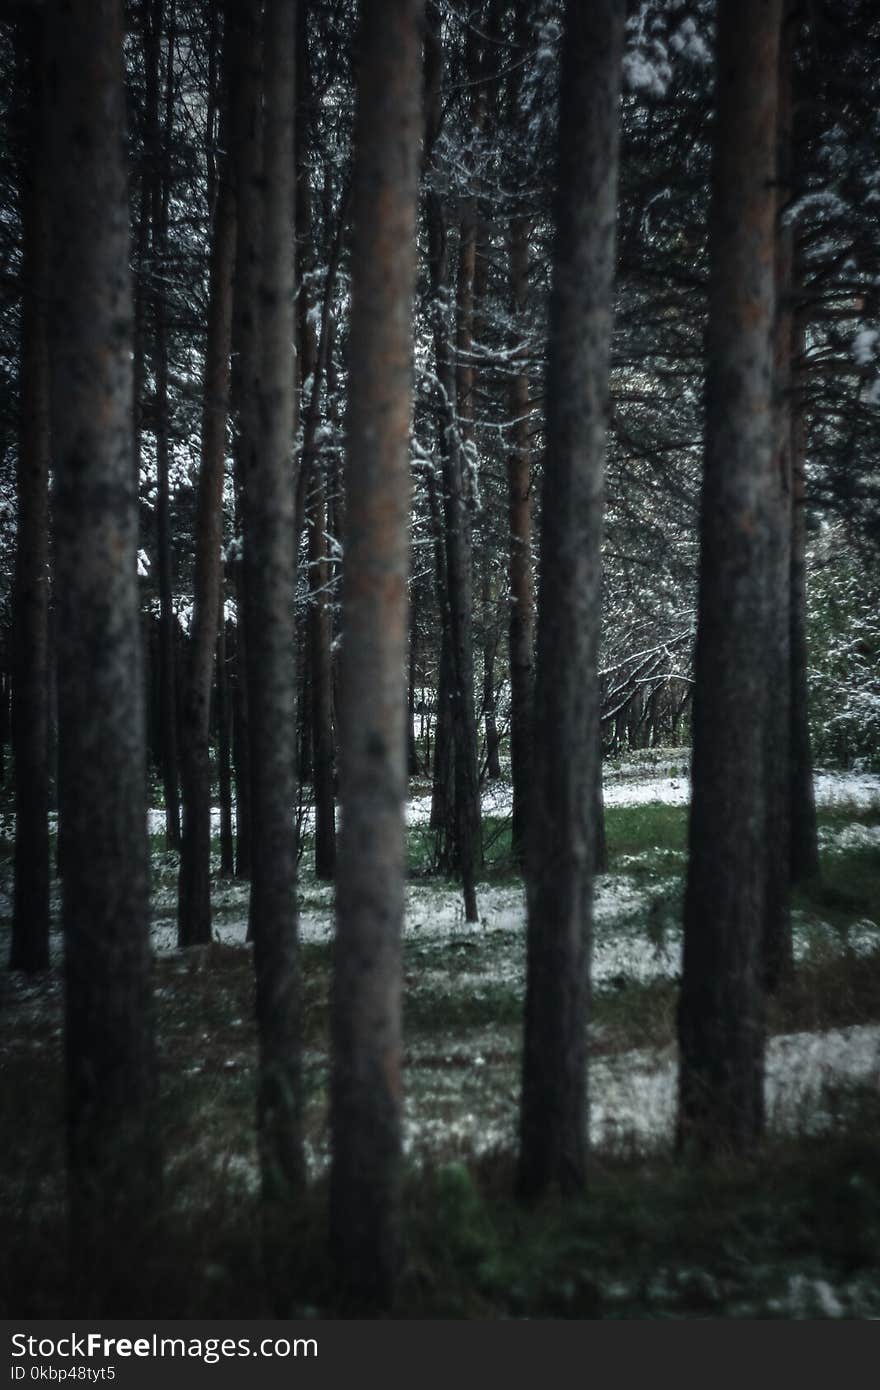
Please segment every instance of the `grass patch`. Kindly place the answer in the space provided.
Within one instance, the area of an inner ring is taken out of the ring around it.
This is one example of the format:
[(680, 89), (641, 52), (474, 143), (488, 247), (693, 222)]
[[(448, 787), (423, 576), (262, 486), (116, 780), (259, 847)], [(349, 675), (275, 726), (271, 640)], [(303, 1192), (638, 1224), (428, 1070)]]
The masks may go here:
[(639, 877), (652, 876), (659, 872), (669, 873), (677, 861), (676, 856), (682, 856), (681, 863), (686, 849), (688, 808), (657, 803), (632, 806), (609, 806), (604, 810), (609, 867), (610, 872), (627, 872)]

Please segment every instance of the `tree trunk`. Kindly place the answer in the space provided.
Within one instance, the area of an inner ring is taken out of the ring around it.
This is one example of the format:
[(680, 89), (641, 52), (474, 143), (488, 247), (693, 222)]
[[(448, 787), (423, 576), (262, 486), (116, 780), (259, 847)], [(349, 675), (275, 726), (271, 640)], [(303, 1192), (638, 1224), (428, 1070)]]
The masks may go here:
[(172, 132), (173, 108), (173, 0), (169, 22), (169, 69), (166, 75), (166, 116), (164, 132), (160, 118), (161, 48), (165, 0), (151, 0), (147, 7), (146, 65), (147, 71), (147, 142), (151, 163), (150, 176), (151, 280), (149, 298), (152, 310), (152, 356), (155, 381), (154, 424), (157, 462), (156, 549), (159, 601), (158, 679), (160, 715), (159, 751), (165, 806), (166, 842), (169, 848), (180, 848), (180, 819), (178, 789), (177, 706), (175, 648), (169, 478), (170, 449), (169, 428), (167, 307), (165, 302), (164, 273), (167, 250), (168, 194), (168, 150)]
[(400, 935), (402, 926), (405, 853), (403, 809), (406, 791), (405, 684), (409, 526), (409, 440), (412, 364), (412, 306), (416, 265), (416, 211), (420, 131), (420, 0), (365, 0), (361, 22), (355, 174), (345, 568), (343, 581), (344, 645), (341, 676), (341, 765), (342, 827), (340, 836), (333, 1012), (331, 1239), (340, 1303), (350, 1309), (386, 1308), (391, 1304), (398, 1261), (401, 1151)]
[(594, 773), (593, 796), (593, 847), (594, 851), (593, 870), (595, 875), (608, 873), (608, 856), (604, 809), (603, 780), (603, 753), (601, 733), (597, 726), (595, 737), (597, 747)]
[(436, 600), (440, 631), (436, 694), (436, 726), (434, 750), (430, 827), (435, 833), (434, 867), (443, 871), (451, 870), (455, 863), (454, 735), (452, 721), (450, 688), (452, 683), (445, 554), (442, 514), (436, 476), (429, 470), (426, 480), (434, 535), (434, 573)]
[[(197, 487), (193, 616), (186, 662), (182, 706), (182, 763), (183, 831), (179, 880), (178, 943), (182, 947), (211, 941), (210, 860), (211, 836), (210, 712), (211, 685), (218, 631), (226, 638), (221, 602), (223, 582), (222, 559), (223, 525), (222, 507), (230, 385), (230, 353), (236, 234), (235, 195), (228, 168), (221, 163), (211, 247), (208, 317), (203, 395), (201, 464)], [(224, 58), (227, 75), (227, 129), (234, 128), (236, 117), (231, 111), (241, 79), (238, 57), (227, 43)], [(221, 740), (229, 724), (225, 707), (220, 714)], [(225, 673), (218, 670), (218, 689), (226, 690)]]
[(527, 976), (518, 1188), (521, 1198), (532, 1198), (555, 1184), (565, 1191), (577, 1190), (584, 1182), (587, 1143), (586, 1056), (594, 851), (593, 810), (599, 698), (597, 654), (600, 634), (601, 540), (614, 263), (621, 68), (625, 6), (622, 0), (599, 0), (588, 8), (569, 0), (565, 12), (560, 120), (556, 244), (549, 330), (546, 443), (535, 703), (535, 748), (527, 871)]
[[(511, 767), (513, 791), (512, 824), (512, 846), (515, 857), (523, 862), (526, 850), (527, 810), (530, 795), (534, 674), (534, 593), (531, 562), (531, 540), (532, 532), (530, 410), (529, 380), (521, 365), (513, 377), (510, 388), (513, 437), (507, 466), (510, 537), (509, 574), (510, 589), (509, 656), (511, 691)], [(512, 306), (521, 332), (527, 320), (529, 249), (529, 224), (525, 218), (516, 217), (511, 225), (509, 250)]]
[(310, 642), (312, 689), (313, 780), (315, 805), (315, 874), (320, 879), (332, 881), (335, 874), (336, 845), (335, 802), (335, 754), (332, 718), (332, 616), (329, 601), (329, 568), (327, 550), (327, 513), (324, 479), (317, 471), (314, 485), (310, 539), (310, 574), (313, 605), (310, 610)]
[(789, 895), (791, 876), (790, 816), (791, 750), (791, 665), (790, 632), (792, 505), (792, 458), (793, 226), (783, 220), (783, 213), (792, 196), (792, 79), (797, 20), (791, 0), (782, 6), (785, 17), (781, 27), (777, 100), (774, 373), (775, 440), (771, 466), (771, 530), (769, 554), (772, 613), (768, 653), (770, 690), (766, 745), (767, 845), (772, 851), (767, 854), (763, 936), (763, 984), (772, 994), (795, 973)]
[[(252, 870), (250, 919), (254, 943), (258, 1039), (258, 1127), (267, 1274), (282, 1305), (285, 1262), (290, 1256), (291, 1222), (305, 1179), (301, 1126), (299, 966), (297, 948), (295, 785), (295, 625), (293, 607), (295, 581), (293, 443), (295, 419), (294, 374), (294, 116), (296, 7), (292, 0), (268, 0), (265, 14), (263, 180), (255, 186), (248, 138), (237, 143), (240, 251), (257, 267), (256, 398), (241, 400), (248, 703), (251, 724)], [(237, 3), (242, 46), (252, 5)], [(262, 218), (248, 206), (262, 188)], [(254, 390), (248, 362), (243, 371), (246, 393)], [(259, 139), (259, 120), (247, 135)]]
[(689, 861), (684, 920), (684, 961), (678, 1025), (680, 1056), (678, 1143), (684, 1153), (748, 1149), (762, 1132), (764, 1036), (761, 939), (766, 883), (766, 748), (770, 674), (768, 656), (773, 619), (769, 558), (774, 444), (773, 352), (776, 105), (780, 0), (722, 0), (719, 9), (716, 140), (710, 221), (710, 283), (699, 612), (695, 668), (692, 794)]
[(791, 442), (792, 491), (792, 525), (790, 563), (790, 616), (791, 704), (790, 733), (791, 744), (789, 805), (791, 830), (790, 863), (793, 884), (818, 877), (820, 868), (808, 700), (808, 666), (806, 602), (805, 439), (806, 426), (799, 377), (804, 351), (803, 324), (797, 324), (793, 356)]
[(146, 1253), (158, 1182), (155, 1064), (149, 954), (144, 722), (137, 578), (137, 501), (132, 468), (132, 314), (124, 144), (123, 17), (119, 0), (99, 0), (74, 8), (59, 2), (49, 5), (53, 82), (50, 87), (53, 259), (52, 314), (53, 422), (61, 748), (61, 809), (66, 847), (63, 898), (69, 1197), (73, 1293), (79, 1315), (118, 1316), (146, 1303), (138, 1288), (148, 1278)]
[[(475, 881), (482, 858), (480, 801), (476, 736), (472, 618), (473, 599), (471, 521), (472, 485), (467, 424), (463, 436), (456, 413), (457, 388), (464, 392), (466, 420), (472, 385), (467, 369), (457, 381), (451, 353), (445, 307), (449, 296), (447, 233), (443, 206), (438, 192), (430, 190), (427, 197), (428, 253), (433, 305), (433, 334), (438, 388), (438, 427), (443, 485), (443, 526), (447, 591), (445, 610), (448, 634), (449, 703), (454, 746), (454, 811), (456, 860), (461, 873), (467, 922), (479, 921)], [(426, 48), (427, 79), (425, 160), (429, 159), (442, 122), (442, 45), (439, 7), (431, 3)], [(459, 334), (472, 317), (472, 283), (476, 236), (475, 220), (471, 217), (463, 222), (459, 269)]]
[[(259, 378), (257, 323), (259, 280), (262, 155), (260, 140), (260, 41), (258, 18), (242, 0), (230, 0), (230, 31), (234, 33), (235, 61), (241, 66), (236, 81), (236, 126), (233, 136), (233, 177), (236, 195), (237, 237), (233, 304), (231, 398), (234, 427), (234, 461), (238, 528), (244, 526), (246, 510), (244, 496), (249, 450), (253, 451), (260, 432), (256, 413)], [(253, 668), (246, 617), (248, 598), (244, 563), (240, 559), (235, 566), (237, 609), (234, 757), (236, 776), (236, 878), (251, 878), (254, 859), (252, 741), (253, 720), (249, 674)], [(248, 937), (252, 940), (252, 919)]]
[(250, 763), (250, 726), (248, 706), (246, 675), (247, 664), (246, 653), (247, 644), (243, 618), (244, 608), (244, 585), (241, 562), (235, 564), (235, 577), (238, 619), (236, 626), (233, 695), (233, 761), (235, 777), (236, 820), (235, 825), (235, 875), (237, 879), (249, 880), (251, 876), (252, 856), (251, 782)]
[(408, 663), (408, 699), (407, 722), (407, 768), (409, 777), (418, 777), (421, 772), (415, 729), (416, 699), (416, 684), (418, 677), (418, 664), (417, 653), (418, 633), (416, 619), (416, 610), (411, 601), (409, 632)]
[(227, 667), (226, 626), (222, 603), (216, 654), (216, 702), (218, 737), (218, 770), (220, 813), (220, 877), (232, 877), (234, 873), (234, 841), (232, 795), (231, 738), (231, 713)]
[(14, 581), (12, 727), (15, 774), (15, 874), (10, 969), (32, 972), (49, 968), (49, 907), (48, 610), (48, 500), (50, 445), (47, 315), (49, 286), (49, 211), (43, 131), (43, 21), (37, 14), (21, 18), (15, 34), (17, 83), (27, 107), (27, 153), (21, 165), (21, 213), (23, 238), (19, 449), (17, 464), (17, 521)]

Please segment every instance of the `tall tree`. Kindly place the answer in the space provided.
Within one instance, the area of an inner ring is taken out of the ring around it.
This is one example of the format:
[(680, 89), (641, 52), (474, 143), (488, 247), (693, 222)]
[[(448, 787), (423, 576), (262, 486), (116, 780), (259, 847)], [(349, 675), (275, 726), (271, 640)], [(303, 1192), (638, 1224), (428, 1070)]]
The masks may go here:
[(159, 753), (165, 805), (166, 843), (173, 848), (180, 848), (176, 656), (177, 621), (173, 609), (173, 576), (170, 498), (169, 341), (167, 294), (166, 290), (170, 185), (169, 156), (173, 131), (174, 93), (174, 46), (176, 13), (175, 0), (169, 0), (167, 19), (167, 55), (164, 71), (164, 124), (162, 113), (162, 40), (166, 19), (165, 0), (147, 0), (145, 41), (147, 108), (147, 140), (150, 168), (150, 243), (151, 261), (152, 359), (155, 387), (153, 412), (157, 470), (156, 515), (156, 563), (159, 597), (158, 653)]
[(589, 5), (567, 0), (563, 38), (554, 273), (550, 317), (535, 701), (533, 796), (527, 859), (527, 973), (518, 1182), (519, 1195), (529, 1199), (554, 1184), (569, 1192), (584, 1183), (586, 1157), (586, 1034), (589, 982), (594, 848), (593, 815), (599, 691), (597, 658), (600, 630), (601, 544), (615, 247), (620, 88), (625, 7), (623, 0), (599, 0)]
[[(203, 392), (201, 463), (197, 487), (196, 545), (193, 614), (181, 703), (183, 823), (178, 900), (178, 933), (181, 946), (211, 941), (210, 864), (211, 821), (210, 702), (215, 650), (221, 625), (222, 567), (222, 504), (229, 402), (233, 275), (236, 245), (235, 193), (225, 160), (218, 168), (219, 190), (215, 204), (209, 276), (209, 304)], [(229, 105), (235, 98), (233, 88), (242, 68), (226, 42), (223, 62), (228, 75), (226, 129), (234, 129), (237, 117), (229, 114)], [(218, 667), (218, 686), (225, 694), (221, 718), (226, 721), (225, 672)]]
[(342, 599), (345, 634), (340, 687), (342, 825), (339, 850), (333, 1007), (331, 1242), (341, 1303), (359, 1308), (390, 1304), (398, 1261), (401, 1137), (400, 937), (403, 913), (404, 837), (407, 598), (412, 330), (420, 124), (420, 39), (422, 0), (364, 0), (360, 34), (354, 208), (345, 564)]
[[(442, 639), (447, 651), (440, 658), (447, 674), (446, 694), (453, 746), (454, 787), (453, 806), (455, 860), (461, 872), (467, 922), (478, 921), (476, 879), (482, 857), (481, 822), (474, 685), (472, 613), (473, 597), (471, 513), (473, 502), (473, 478), (468, 447), (470, 401), (465, 410), (463, 435), (457, 411), (459, 387), (463, 401), (473, 382), (467, 367), (459, 379), (450, 340), (448, 306), (453, 296), (449, 266), (447, 213), (439, 189), (429, 184), (426, 206), (433, 337), (437, 390), (437, 428), (443, 488), (442, 537), (444, 547), (446, 590), (441, 602)], [(434, 156), (443, 123), (443, 49), (441, 11), (435, 0), (430, 0), (425, 50), (426, 103), (424, 157), (427, 164)], [(476, 225), (472, 210), (464, 217), (458, 290), (463, 309), (455, 324), (468, 342), (472, 324), (473, 271), (476, 248)], [(476, 46), (472, 39), (470, 68), (476, 70)]]
[[(527, 817), (531, 783), (532, 721), (534, 677), (534, 633), (535, 611), (532, 571), (532, 506), (529, 380), (523, 363), (518, 362), (510, 383), (510, 406), (512, 418), (512, 438), (507, 467), (508, 480), (510, 613), (509, 624), (509, 666), (511, 691), (510, 742), (513, 791), (512, 824), (512, 848), (517, 859), (524, 862), (527, 840)], [(529, 220), (521, 215), (512, 219), (509, 236), (511, 305), (517, 324), (524, 325), (528, 302), (529, 264)]]
[(717, 46), (717, 111), (710, 220), (710, 275), (699, 605), (693, 726), (693, 783), (684, 925), (684, 961), (678, 1025), (680, 1054), (679, 1144), (686, 1153), (748, 1148), (761, 1132), (764, 1117), (763, 1078), (764, 1039), (761, 936), (766, 890), (766, 756), (771, 634), (775, 631), (769, 547), (772, 533), (774, 430), (773, 355), (777, 108), (781, 0), (720, 0)]
[[(303, 732), (310, 737), (315, 817), (314, 863), (317, 877), (331, 881), (335, 873), (336, 843), (335, 800), (335, 749), (333, 727), (332, 611), (329, 591), (328, 514), (324, 469), (318, 454), (319, 405), (329, 356), (332, 324), (332, 300), (342, 239), (343, 208), (336, 223), (336, 235), (330, 249), (322, 304), (311, 303), (308, 286), (314, 286), (319, 259), (318, 224), (313, 212), (308, 163), (314, 154), (314, 101), (306, 6), (300, 5), (297, 36), (298, 137), (297, 142), (297, 272), (300, 285), (298, 362), (301, 391), (310, 384), (298, 481), (298, 499), (305, 510), (306, 491), (310, 488), (308, 655), (308, 729)], [(325, 222), (328, 234), (332, 225), (328, 207)], [(301, 725), (306, 726), (306, 709), (301, 710)]]
[[(271, 1259), (270, 1274), (277, 1278), (277, 1258), (289, 1254), (289, 1222), (305, 1178), (301, 1130), (299, 983), (297, 940), (295, 789), (295, 630), (293, 606), (295, 580), (293, 443), (295, 414), (294, 381), (294, 237), (295, 171), (294, 130), (296, 5), (290, 0), (268, 0), (265, 11), (263, 53), (263, 149), (259, 238), (251, 247), (257, 267), (256, 410), (248, 408), (242, 440), (247, 691), (251, 725), (252, 869), (250, 916), (256, 977), (256, 1008), (259, 1044), (258, 1121), (266, 1250)], [(246, 221), (240, 223), (240, 236), (255, 231)]]
[(15, 766), (15, 879), (10, 968), (35, 972), (49, 966), (49, 854), (48, 641), (49, 533), (48, 502), (50, 445), (47, 322), (49, 275), (49, 210), (43, 135), (43, 17), (36, 12), (21, 17), (15, 30), (17, 83), (27, 135), (20, 168), (21, 214), (23, 237), (19, 446), (16, 472), (18, 519), (15, 550), (12, 731)]
[[(258, 398), (260, 370), (258, 329), (259, 267), (262, 254), (261, 35), (258, 9), (239, 0), (231, 0), (228, 18), (234, 60), (239, 68), (236, 76), (235, 125), (232, 134), (231, 162), (235, 187), (237, 232), (233, 303), (231, 401), (234, 426), (234, 463), (236, 502), (236, 537), (240, 543), (246, 520), (244, 493), (249, 467), (257, 452), (259, 433)], [(249, 671), (253, 669), (248, 652), (247, 583), (241, 548), (234, 571), (238, 615), (235, 650), (234, 757), (236, 788), (236, 877), (251, 878), (253, 861), (252, 753)], [(252, 940), (252, 918), (248, 936)]]
[(793, 974), (794, 964), (789, 894), (791, 878), (791, 725), (792, 709), (790, 636), (792, 508), (792, 361), (794, 344), (793, 283), (794, 227), (784, 212), (792, 197), (793, 106), (792, 83), (799, 0), (784, 0), (779, 49), (779, 71), (777, 95), (775, 264), (774, 379), (775, 438), (771, 464), (771, 500), (768, 582), (770, 586), (769, 677), (771, 691), (766, 728), (766, 841), (773, 851), (767, 855), (763, 931), (763, 983), (773, 993)]
[(154, 1057), (148, 927), (148, 871), (145, 808), (145, 749), (137, 586), (137, 502), (132, 464), (132, 301), (129, 264), (123, 72), (123, 15), (120, 0), (99, 0), (77, 7), (54, 0), (47, 9), (51, 46), (48, 118), (50, 124), (53, 270), (51, 295), (52, 415), (54, 448), (61, 786), (60, 811), (64, 829), (65, 1036), (71, 1245), (78, 1312), (132, 1311), (131, 1288), (142, 1277), (143, 1241), (149, 1228), (157, 1184), (156, 1070)]
[(808, 700), (806, 511), (806, 427), (802, 380), (805, 349), (805, 328), (802, 316), (795, 314), (791, 388), (792, 395), (791, 440), (792, 504), (790, 563), (789, 649), (791, 666), (790, 683), (790, 770), (789, 809), (791, 830), (790, 861), (792, 881), (798, 883), (817, 876), (820, 870), (811, 737)]

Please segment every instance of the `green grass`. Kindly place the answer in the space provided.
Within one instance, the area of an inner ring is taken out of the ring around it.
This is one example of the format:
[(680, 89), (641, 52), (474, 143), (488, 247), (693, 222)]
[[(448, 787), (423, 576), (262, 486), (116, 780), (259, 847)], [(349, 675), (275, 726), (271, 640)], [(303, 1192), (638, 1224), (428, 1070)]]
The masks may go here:
[(683, 870), (687, 831), (687, 807), (654, 803), (635, 806), (608, 806), (605, 811), (605, 820), (609, 871), (630, 873), (640, 878), (655, 875), (659, 872), (669, 873)]

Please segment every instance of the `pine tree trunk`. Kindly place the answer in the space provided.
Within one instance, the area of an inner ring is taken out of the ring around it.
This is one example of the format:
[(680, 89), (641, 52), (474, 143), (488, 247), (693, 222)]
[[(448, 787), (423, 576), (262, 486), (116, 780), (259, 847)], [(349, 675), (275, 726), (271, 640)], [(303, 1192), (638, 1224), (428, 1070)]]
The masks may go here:
[(329, 569), (327, 550), (327, 514), (324, 478), (316, 473), (312, 507), (312, 528), (310, 534), (310, 586), (312, 590), (312, 606), (310, 610), (310, 643), (312, 690), (311, 713), (312, 717), (313, 777), (315, 808), (315, 874), (321, 880), (332, 881), (335, 874), (336, 846), (335, 799), (335, 753), (332, 718), (332, 618), (328, 595)]
[[(530, 414), (529, 380), (521, 366), (513, 377), (510, 388), (513, 437), (507, 466), (510, 537), (509, 572), (510, 591), (509, 656), (511, 691), (511, 767), (513, 791), (512, 824), (512, 846), (515, 857), (523, 862), (526, 850), (527, 821), (531, 776), (533, 695), (534, 685), (534, 593), (531, 562), (532, 528)], [(525, 322), (528, 303), (529, 223), (521, 216), (512, 220), (509, 249), (512, 306), (520, 326)]]
[[(445, 607), (448, 630), (450, 715), (454, 744), (454, 836), (457, 864), (461, 874), (467, 922), (479, 921), (475, 880), (482, 859), (481, 820), (474, 699), (472, 542), (470, 509), (472, 497), (467, 450), (467, 424), (462, 436), (457, 415), (457, 387), (469, 394), (467, 371), (458, 382), (450, 348), (445, 306), (449, 297), (447, 230), (442, 202), (436, 191), (430, 190), (427, 197), (428, 255), (433, 305), (433, 333), (437, 380), (439, 385), (438, 428), (443, 486), (443, 527), (447, 592)], [(425, 158), (429, 158), (442, 120), (442, 45), (439, 8), (430, 5), (426, 61), (429, 66)], [(472, 219), (465, 219), (460, 255), (458, 296), (464, 300), (460, 315), (470, 319), (476, 228)]]
[(774, 374), (775, 437), (771, 468), (771, 532), (770, 543), (771, 627), (769, 636), (770, 696), (767, 721), (766, 772), (767, 817), (766, 830), (767, 855), (763, 939), (763, 983), (768, 992), (773, 993), (795, 973), (789, 894), (791, 875), (790, 815), (791, 751), (791, 666), (790, 633), (792, 505), (792, 457), (793, 227), (782, 219), (784, 210), (792, 195), (792, 84), (796, 23), (793, 7), (789, 0), (780, 35), (777, 107)]
[(15, 772), (15, 874), (10, 969), (31, 972), (49, 968), (49, 883), (48, 612), (50, 412), (47, 319), (49, 284), (49, 210), (43, 130), (43, 22), (34, 14), (21, 19), (15, 33), (17, 85), (27, 106), (28, 135), (21, 175), (21, 211), (23, 238), (19, 450), (17, 464), (17, 520), (14, 581), (12, 731)]
[(790, 585), (790, 613), (791, 707), (790, 730), (791, 747), (790, 772), (791, 875), (793, 884), (818, 877), (820, 868), (808, 699), (807, 658), (805, 481), (806, 429), (799, 374), (804, 352), (803, 325), (796, 327), (792, 380), (791, 458), (792, 468), (792, 519)]
[(554, 281), (550, 308), (545, 473), (542, 519), (532, 804), (527, 863), (527, 972), (518, 1184), (520, 1197), (533, 1198), (553, 1184), (572, 1192), (584, 1182), (587, 1144), (586, 1059), (594, 851), (593, 811), (599, 701), (598, 650), (600, 631), (601, 541), (616, 222), (620, 84), (625, 6), (622, 0), (599, 0), (589, 7), (567, 0), (564, 29)]
[[(222, 559), (223, 524), (222, 507), (230, 385), (230, 353), (236, 234), (235, 196), (228, 168), (221, 166), (219, 191), (215, 207), (209, 274), (209, 301), (203, 394), (201, 465), (198, 478), (192, 623), (186, 662), (182, 706), (182, 767), (183, 823), (178, 902), (178, 939), (180, 947), (211, 941), (210, 860), (211, 836), (210, 718), (211, 685), (218, 631), (226, 638), (221, 603), (223, 582)], [(227, 100), (232, 106), (239, 75), (236, 60), (227, 47), (224, 57), (227, 73)], [(228, 741), (228, 714), (225, 707), (219, 715), (222, 741), (224, 730)], [(217, 681), (226, 692), (225, 666)], [(231, 872), (227, 847), (222, 871)], [(236, 121), (230, 109), (226, 124), (230, 130)]]
[(234, 842), (232, 790), (231, 741), (231, 710), (227, 669), (226, 626), (221, 601), (221, 614), (216, 653), (216, 701), (218, 736), (218, 770), (220, 813), (220, 877), (232, 877), (234, 873)]
[[(236, 194), (237, 237), (233, 303), (231, 400), (234, 429), (234, 460), (238, 532), (240, 537), (246, 514), (245, 489), (249, 449), (252, 453), (260, 432), (256, 414), (259, 372), (257, 324), (259, 258), (261, 254), (260, 225), (262, 173), (262, 154), (260, 142), (260, 41), (258, 20), (244, 0), (230, 0), (229, 24), (234, 36), (234, 61), (240, 66), (236, 79), (235, 128), (232, 139), (233, 180)], [(253, 666), (249, 650), (250, 635), (245, 617), (248, 602), (245, 564), (239, 559), (235, 568), (237, 608), (234, 758), (236, 777), (236, 878), (251, 878), (254, 858), (252, 739), (253, 722), (249, 673)], [(252, 926), (250, 922), (248, 939), (252, 939)]]
[(239, 616), (235, 632), (232, 697), (233, 725), (232, 749), (235, 786), (235, 878), (248, 881), (251, 876), (251, 797), (250, 774), (250, 743), (246, 675), (246, 641), (242, 616), (244, 610), (243, 585), (240, 562), (236, 566), (237, 607)]
[[(252, 867), (250, 919), (254, 943), (258, 1039), (258, 1127), (267, 1268), (277, 1301), (284, 1302), (283, 1282), (295, 1208), (305, 1180), (301, 1125), (299, 965), (297, 947), (295, 787), (295, 627), (293, 604), (295, 578), (293, 444), (295, 420), (294, 377), (294, 115), (296, 5), (290, 0), (268, 0), (265, 13), (263, 179), (255, 190), (246, 141), (238, 145), (240, 190), (248, 200), (262, 188), (262, 216), (239, 212), (240, 250), (256, 265), (258, 318), (255, 334), (259, 373), (255, 400), (240, 400), (243, 499), (248, 703), (251, 723)], [(246, 392), (253, 389), (247, 362), (243, 372)], [(239, 11), (243, 25), (252, 7), (242, 1)], [(259, 121), (249, 133), (259, 138)]]
[(344, 644), (341, 675), (341, 820), (333, 1008), (331, 1239), (340, 1304), (356, 1311), (390, 1306), (398, 1266), (401, 1169), (400, 937), (403, 914), (406, 766), (404, 661), (406, 656), (409, 525), (409, 440), (412, 364), (412, 301), (415, 284), (417, 187), (420, 134), (420, 0), (365, 0), (361, 22), (355, 174), (345, 568), (343, 583)]
[[(149, 0), (145, 8), (146, 140), (149, 168), (150, 281), (147, 297), (151, 310), (152, 332), (152, 360), (155, 388), (153, 412), (157, 465), (156, 523), (156, 564), (159, 600), (159, 634), (157, 675), (159, 698), (159, 756), (165, 805), (166, 842), (169, 848), (180, 847), (174, 628), (177, 622), (173, 611), (169, 475), (168, 333), (164, 285), (164, 263), (167, 247), (167, 141), (171, 134), (173, 75), (169, 72), (167, 87), (169, 99), (164, 137), (160, 115), (162, 34), (164, 19), (164, 0)], [(172, 56), (173, 31), (169, 35), (169, 62)]]
[(693, 728), (693, 765), (689, 863), (685, 905), (683, 977), (678, 1021), (680, 1062), (678, 1142), (684, 1153), (748, 1149), (762, 1132), (764, 1037), (761, 936), (766, 885), (766, 749), (770, 675), (768, 655), (774, 613), (770, 561), (774, 436), (773, 353), (776, 114), (780, 0), (722, 0), (719, 9), (716, 140), (710, 221), (710, 281), (700, 583)]
[(430, 827), (435, 833), (434, 863), (437, 869), (445, 872), (455, 867), (456, 855), (454, 777), (454, 739), (451, 709), (451, 664), (445, 546), (443, 540), (443, 520), (436, 475), (430, 471), (426, 479), (434, 536), (434, 574), (436, 601), (440, 632), (436, 695), (436, 723), (434, 749)]
[(56, 576), (61, 744), (61, 817), (64, 824), (65, 1039), (72, 1296), (79, 1314), (114, 1316), (146, 1304), (138, 1286), (148, 1277), (147, 1245), (157, 1190), (156, 1076), (150, 978), (144, 722), (137, 578), (137, 501), (132, 466), (132, 303), (129, 264), (127, 187), (124, 146), (123, 17), (119, 0), (95, 0), (87, 6), (49, 6), (52, 57), (49, 119), (52, 136), (52, 414), (55, 475)]
[(409, 778), (419, 776), (421, 772), (415, 729), (416, 699), (416, 685), (418, 678), (418, 658), (417, 654), (418, 634), (415, 605), (411, 601), (410, 614), (408, 660), (408, 700), (407, 723), (407, 765)]

